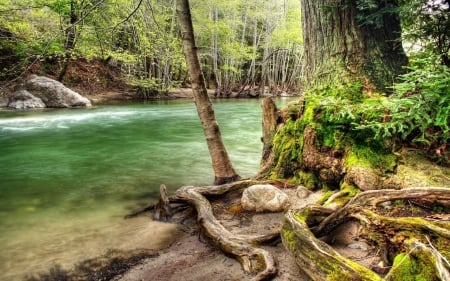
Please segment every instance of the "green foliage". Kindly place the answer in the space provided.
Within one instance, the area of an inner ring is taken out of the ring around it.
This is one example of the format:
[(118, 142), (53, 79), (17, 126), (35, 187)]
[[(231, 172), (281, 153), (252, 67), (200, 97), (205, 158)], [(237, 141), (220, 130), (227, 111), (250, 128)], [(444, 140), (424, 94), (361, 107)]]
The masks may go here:
[(437, 150), (435, 157), (438, 162), (449, 163), (449, 153), (446, 147), (450, 138), (450, 69), (444, 65), (436, 64), (436, 57), (430, 56), (420, 56), (413, 59), (408, 72), (400, 77), (401, 82), (394, 85), (396, 93), (389, 98), (381, 99), (379, 104), (366, 108), (366, 118), (353, 123), (355, 130), (366, 132), (370, 130), (375, 140), (381, 140), (387, 138), (397, 138), (402, 141), (406, 141), (429, 150)]
[(372, 147), (384, 147), (390, 143), (405, 142), (433, 152), (436, 161), (447, 164), (449, 160), (448, 144), (450, 137), (450, 69), (444, 65), (437, 63), (438, 58), (429, 53), (422, 53), (411, 58), (411, 63), (406, 74), (400, 76), (400, 82), (394, 85), (395, 94), (388, 97), (381, 95), (374, 95), (370, 98), (362, 99), (363, 93), (362, 86), (358, 84), (351, 84), (341, 88), (326, 88), (315, 92), (314, 96), (309, 97), (307, 103), (307, 110), (313, 111), (307, 119), (320, 121), (316, 127), (322, 145), (338, 148), (337, 146), (345, 142), (345, 138), (351, 137)]
[(423, 51), (430, 51), (436, 56), (440, 57), (440, 63), (444, 64), (450, 67), (450, 5), (449, 1), (408, 0), (401, 0), (399, 9), (402, 20), (403, 34), (404, 39), (413, 50), (419, 48)]
[[(2, 65), (0, 79), (5, 80), (21, 73), (33, 62), (45, 61), (51, 58), (79, 57), (89, 59), (97, 58), (110, 61), (115, 65), (120, 66), (132, 84), (154, 85), (159, 88), (167, 88), (186, 82), (187, 74), (178, 27), (174, 1), (97, 0), (93, 1), (69, 0), (5, 0), (0, 2), (0, 31), (10, 32), (12, 36), (0, 36), (0, 49), (5, 56), (13, 54), (10, 64)], [(269, 80), (275, 83), (287, 83), (287, 78), (275, 79), (281, 73), (295, 73), (292, 69), (299, 69), (301, 33), (299, 2), (294, 0), (261, 2), (257, 1), (244, 2), (240, 0), (225, 1), (221, 0), (206, 1), (190, 0), (196, 35), (196, 40), (203, 68), (208, 81), (214, 81), (220, 87), (231, 89), (246, 83), (256, 85), (262, 80)], [(270, 63), (278, 63), (277, 59), (268, 59), (269, 54), (282, 54), (287, 63), (279, 63), (283, 68), (274, 68)], [(75, 30), (74, 44), (68, 49), (68, 29)], [(142, 77), (158, 83), (140, 81)], [(292, 74), (291, 83), (296, 84), (294, 74)], [(274, 78), (268, 79), (270, 73)], [(277, 52), (278, 48), (284, 52)]]

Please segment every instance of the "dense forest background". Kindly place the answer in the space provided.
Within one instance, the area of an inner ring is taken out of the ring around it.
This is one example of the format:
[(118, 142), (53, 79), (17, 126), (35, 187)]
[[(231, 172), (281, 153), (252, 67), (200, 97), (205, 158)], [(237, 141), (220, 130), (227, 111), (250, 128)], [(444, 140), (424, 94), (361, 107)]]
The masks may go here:
[[(7, 0), (0, 3), (0, 40), (1, 70), (0, 81), (9, 81), (25, 73), (34, 72), (53, 76), (69, 84), (82, 83), (93, 88), (120, 86), (117, 80), (138, 89), (141, 95), (150, 96), (175, 87), (186, 86), (187, 74), (175, 12), (175, 1), (141, 0), (52, 0), (14, 1)], [(227, 96), (234, 92), (246, 91), (254, 96), (260, 88), (267, 87), (271, 92), (298, 91), (301, 65), (301, 43), (300, 2), (292, 0), (250, 1), (251, 2), (214, 0), (210, 1), (191, 1), (194, 26), (199, 55), (208, 88), (216, 89), (217, 95)], [(86, 70), (86, 75), (72, 73), (77, 65)], [(97, 74), (96, 67), (106, 69), (112, 70)]]
[[(7, 0), (0, 2), (0, 70), (1, 92), (5, 93), (30, 72), (55, 78), (84, 93), (100, 92), (105, 90), (128, 91), (136, 98), (157, 97), (171, 89), (190, 86), (182, 50), (181, 39), (174, 1), (146, 0)], [(311, 73), (312, 66), (306, 64), (302, 32), (301, 3), (295, 0), (207, 1), (191, 0), (191, 5), (194, 28), (199, 56), (207, 87), (214, 90), (217, 97), (260, 96), (268, 94), (300, 93), (304, 88), (302, 84)], [(371, 130), (379, 140), (396, 135), (425, 149), (441, 161), (448, 162), (449, 112), (450, 20), (450, 2), (445, 0), (388, 1), (381, 9), (377, 0), (342, 1), (336, 4), (341, 9), (354, 4), (360, 12), (357, 16), (358, 25), (371, 26), (381, 31), (392, 27), (383, 26), (383, 16), (396, 14), (401, 22), (401, 42), (392, 42), (392, 45), (403, 44), (409, 60), (404, 73), (386, 89), (387, 94), (397, 93), (381, 105), (365, 111), (373, 113), (374, 119), (358, 125), (358, 129)], [(339, 100), (330, 102), (330, 109), (352, 124), (357, 106)], [(377, 120), (388, 111), (391, 117)]]

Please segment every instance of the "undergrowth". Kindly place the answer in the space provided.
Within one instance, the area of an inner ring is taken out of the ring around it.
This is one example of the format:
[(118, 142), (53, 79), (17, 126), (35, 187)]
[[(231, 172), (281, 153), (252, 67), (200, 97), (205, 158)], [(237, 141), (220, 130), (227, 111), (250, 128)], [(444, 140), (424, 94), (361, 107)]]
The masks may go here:
[(364, 100), (355, 100), (336, 95), (328, 95), (324, 97), (314, 97), (319, 100), (319, 106), (321, 110), (320, 119), (329, 124), (348, 131), (357, 139), (373, 141), (382, 143), (388, 140), (393, 144), (398, 143), (406, 143), (411, 146), (425, 150), (432, 159), (441, 164), (446, 165), (450, 164), (449, 142), (450, 138), (450, 122), (449, 118), (450, 112), (450, 68), (437, 63), (437, 58), (425, 53), (413, 57), (407, 73), (400, 76), (400, 82), (394, 85), (395, 93), (388, 97), (379, 94)]

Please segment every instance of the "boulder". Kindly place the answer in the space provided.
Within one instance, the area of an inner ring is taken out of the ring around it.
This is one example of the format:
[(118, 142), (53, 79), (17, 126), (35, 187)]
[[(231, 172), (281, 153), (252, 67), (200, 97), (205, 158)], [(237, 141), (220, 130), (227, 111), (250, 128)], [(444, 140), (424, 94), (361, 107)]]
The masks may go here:
[(43, 76), (31, 75), (25, 82), (25, 89), (31, 93), (35, 96), (39, 97), (45, 103), (47, 107), (65, 108), (78, 107), (90, 107), (91, 103), (88, 99), (82, 96), (76, 92), (70, 89), (65, 86), (60, 82), (54, 80)]
[(11, 94), (9, 98), (9, 103), (8, 101), (7, 107), (17, 109), (26, 109), (41, 108), (45, 108), (46, 106), (43, 101), (39, 98), (33, 95), (29, 92), (25, 90), (18, 90)]
[(265, 211), (278, 212), (287, 210), (290, 204), (288, 195), (280, 190), (276, 187), (272, 185), (268, 184), (263, 184), (259, 185), (255, 185), (251, 186), (244, 190), (241, 200), (242, 207), (246, 210), (250, 211), (263, 212)]

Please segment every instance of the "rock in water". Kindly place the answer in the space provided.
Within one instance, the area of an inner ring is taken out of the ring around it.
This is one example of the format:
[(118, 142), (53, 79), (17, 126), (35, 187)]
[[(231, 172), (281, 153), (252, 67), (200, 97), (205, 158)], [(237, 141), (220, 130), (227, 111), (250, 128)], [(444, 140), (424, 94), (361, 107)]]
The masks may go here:
[(13, 93), (12, 93), (10, 97), (9, 96), (9, 101), (7, 106), (10, 108), (19, 109), (26, 109), (41, 108), (45, 108), (46, 106), (43, 101), (39, 98), (33, 95), (29, 92), (25, 90), (19, 90)]
[(40, 97), (47, 107), (65, 108), (78, 107), (90, 107), (91, 103), (88, 99), (82, 96), (76, 92), (70, 89), (65, 86), (60, 82), (54, 80), (43, 76), (31, 75), (25, 83), (25, 89), (27, 90), (35, 96)]
[(269, 211), (274, 212), (278, 212), (282, 211), (287, 210), (290, 204), (288, 195), (280, 190), (276, 187), (272, 185), (268, 184), (263, 184), (261, 185), (255, 185), (251, 186), (244, 190), (241, 200), (242, 207), (246, 210), (260, 212)]

